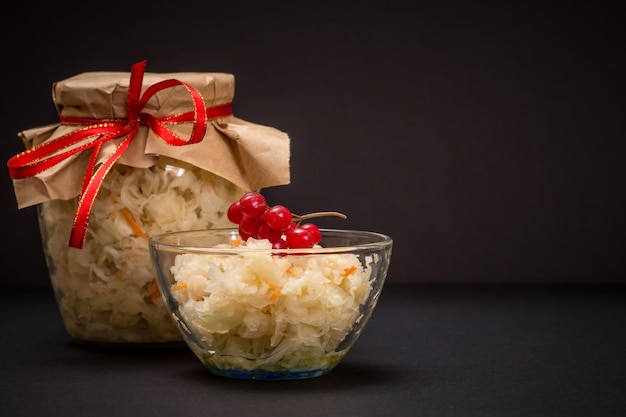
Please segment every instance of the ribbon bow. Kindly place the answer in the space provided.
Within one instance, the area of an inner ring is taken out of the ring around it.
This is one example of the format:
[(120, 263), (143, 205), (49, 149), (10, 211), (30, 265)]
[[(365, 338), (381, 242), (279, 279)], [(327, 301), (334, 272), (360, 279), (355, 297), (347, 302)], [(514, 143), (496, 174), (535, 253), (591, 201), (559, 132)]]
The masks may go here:
[[(115, 163), (126, 150), (142, 125), (147, 125), (162, 140), (168, 144), (178, 146), (196, 143), (202, 140), (206, 132), (208, 120), (226, 116), (232, 114), (230, 103), (218, 106), (207, 108), (200, 93), (190, 85), (175, 79), (169, 79), (153, 84), (141, 96), (141, 90), (146, 61), (132, 65), (127, 100), (127, 119), (101, 119), (60, 117), (63, 124), (79, 124), (84, 126), (68, 134), (42, 143), (10, 158), (7, 164), (11, 178), (16, 179), (34, 176), (50, 168), (71, 156), (91, 148), (92, 152), (83, 181), (70, 237), (69, 246), (76, 248), (83, 248), (85, 242), (91, 209), (105, 177)], [(150, 98), (160, 90), (183, 85), (190, 94), (193, 104), (193, 111), (172, 115), (157, 117), (141, 111)], [(123, 138), (113, 151), (96, 170), (96, 164), (102, 143), (116, 138)], [(167, 124), (190, 122), (194, 125), (189, 137), (186, 141), (168, 129)]]

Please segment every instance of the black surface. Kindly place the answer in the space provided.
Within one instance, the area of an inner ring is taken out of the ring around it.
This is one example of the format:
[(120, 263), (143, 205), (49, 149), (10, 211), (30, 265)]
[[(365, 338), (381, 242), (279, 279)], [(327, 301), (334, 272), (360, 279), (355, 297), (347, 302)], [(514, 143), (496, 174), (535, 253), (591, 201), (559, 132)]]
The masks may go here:
[(212, 376), (187, 349), (168, 351), (105, 351), (80, 348), (68, 342), (51, 292), (5, 289), (0, 295), (2, 338), (0, 342), (0, 415), (5, 417), (22, 416), (154, 416), (464, 416), (622, 416), (626, 411), (626, 333), (626, 287), (618, 286), (412, 286), (388, 285), (368, 326), (348, 356), (330, 375), (301, 381), (241, 381)]

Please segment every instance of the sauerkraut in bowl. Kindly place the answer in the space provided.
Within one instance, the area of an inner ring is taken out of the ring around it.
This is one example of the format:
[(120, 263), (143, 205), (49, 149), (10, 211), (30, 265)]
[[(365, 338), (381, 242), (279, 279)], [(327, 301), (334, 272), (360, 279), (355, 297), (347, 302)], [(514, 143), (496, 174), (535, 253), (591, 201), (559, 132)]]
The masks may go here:
[(380, 296), (387, 273), (391, 256), (392, 240), (387, 236), (373, 232), (322, 229), (322, 241), (312, 249), (273, 249), (269, 240), (249, 238), (246, 242), (241, 240), (236, 229), (214, 229), (169, 233), (151, 237), (149, 242), (152, 261), (157, 274), (157, 282), (168, 309), (188, 345), (208, 370), (217, 375), (242, 379), (297, 379), (315, 377), (329, 373), (349, 351), (369, 319)]
[(218, 227), (226, 227), (230, 224), (225, 214), (228, 207), (243, 191), (232, 183), (216, 175), (182, 162), (161, 157), (158, 164), (149, 168), (138, 168), (116, 164), (106, 177), (93, 207), (86, 240), (83, 249), (70, 248), (68, 242), (76, 208), (76, 200), (51, 200), (38, 206), (39, 220), (44, 250), (53, 288), (66, 329), (73, 341), (83, 344), (92, 344), (104, 346), (164, 346), (172, 344), (185, 345), (164, 304), (158, 290), (148, 248), (148, 236), (179, 230)]

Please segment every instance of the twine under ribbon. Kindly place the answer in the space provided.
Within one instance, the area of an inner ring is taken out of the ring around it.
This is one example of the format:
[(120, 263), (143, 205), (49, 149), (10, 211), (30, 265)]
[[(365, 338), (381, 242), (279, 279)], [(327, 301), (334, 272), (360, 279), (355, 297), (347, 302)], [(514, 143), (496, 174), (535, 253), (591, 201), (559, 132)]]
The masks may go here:
[[(139, 130), (141, 125), (146, 125), (162, 140), (169, 145), (180, 146), (196, 143), (203, 139), (207, 129), (207, 120), (232, 115), (231, 103), (207, 108), (201, 95), (195, 88), (188, 84), (175, 79), (169, 79), (153, 84), (141, 96), (141, 90), (146, 64), (146, 60), (132, 65), (127, 100), (127, 119), (117, 119), (69, 118), (61, 116), (60, 120), (62, 124), (85, 125), (70, 133), (42, 143), (10, 158), (7, 164), (12, 179), (20, 179), (34, 176), (54, 166), (67, 158), (91, 148), (91, 155), (83, 180), (69, 242), (69, 246), (80, 249), (84, 246), (91, 210), (104, 179), (117, 160), (122, 156)], [(141, 111), (150, 98), (159, 91), (181, 85), (186, 88), (192, 99), (193, 111), (158, 117)], [(116, 138), (123, 138), (113, 152), (96, 168), (98, 157), (103, 143)], [(168, 129), (167, 125), (192, 122), (192, 130), (188, 139), (181, 138)]]

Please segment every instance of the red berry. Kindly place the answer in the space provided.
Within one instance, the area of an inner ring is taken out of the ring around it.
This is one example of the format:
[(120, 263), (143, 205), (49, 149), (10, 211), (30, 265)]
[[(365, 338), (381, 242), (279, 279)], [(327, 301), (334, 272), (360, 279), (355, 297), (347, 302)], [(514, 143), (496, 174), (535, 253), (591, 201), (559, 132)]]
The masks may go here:
[(281, 205), (269, 206), (264, 196), (258, 192), (252, 191), (245, 193), (240, 199), (229, 206), (226, 217), (233, 223), (238, 224), (239, 234), (244, 241), (250, 238), (261, 239), (266, 239), (270, 241), (274, 249), (303, 248), (311, 248), (320, 243), (322, 239), (322, 234), (317, 226), (311, 222), (298, 225), (302, 220), (325, 215), (335, 215), (346, 218), (346, 216), (338, 212), (324, 212), (312, 213), (303, 216), (295, 215), (286, 207)]
[(282, 236), (282, 232), (277, 230), (273, 230), (273, 228), (270, 233), (267, 237), (267, 238), (271, 243), (275, 243), (279, 241), (283, 241)]
[(291, 211), (287, 208), (281, 205), (277, 205), (272, 207), (267, 211), (266, 216), (266, 220), (268, 224), (272, 229), (276, 230), (280, 230), (284, 229), (289, 226), (292, 221), (292, 216)]
[(315, 224), (311, 223), (305, 223), (300, 225), (300, 228), (304, 229), (308, 231), (312, 234), (314, 243), (317, 244), (321, 241), (322, 237), (322, 235), (319, 229)]
[(275, 242), (272, 243), (272, 248), (275, 249), (287, 249), (288, 247), (286, 241), (282, 239), (280, 239)]
[(287, 227), (283, 229), (283, 233), (286, 234), (287, 234), (296, 228), (297, 226), (296, 222), (291, 222)]
[(241, 205), (239, 201), (236, 201), (230, 205), (227, 211), (227, 216), (228, 220), (235, 224), (239, 224), (242, 218), (243, 214), (241, 210)]
[(243, 241), (247, 241), (252, 236), (243, 230), (242, 229), (241, 225), (239, 225), (238, 231), (240, 236)]
[(241, 210), (244, 215), (254, 218), (257, 218), (264, 214), (267, 208), (267, 204), (266, 200), (264, 196), (257, 192), (247, 192), (239, 199)]
[(308, 230), (297, 227), (286, 234), (286, 243), (289, 248), (311, 248), (315, 245), (313, 236)]
[(258, 227), (256, 235), (257, 235), (258, 239), (269, 239), (273, 231), (273, 229), (265, 222), (264, 221), (260, 222), (257, 220)]
[(257, 237), (257, 233), (260, 225), (257, 218), (252, 217), (247, 215), (244, 215), (241, 220), (239, 227), (240, 231), (242, 231), (246, 234), (253, 237)]

